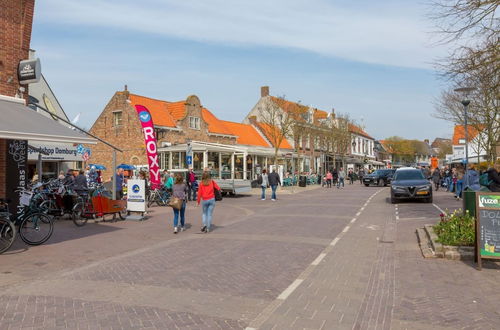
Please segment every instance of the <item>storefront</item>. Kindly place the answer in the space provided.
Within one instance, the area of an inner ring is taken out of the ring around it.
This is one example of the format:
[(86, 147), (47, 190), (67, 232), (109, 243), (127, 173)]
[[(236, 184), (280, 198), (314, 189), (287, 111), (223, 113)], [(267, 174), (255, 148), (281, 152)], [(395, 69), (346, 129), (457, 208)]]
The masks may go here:
[[(53, 143), (47, 142), (43, 143), (35, 141), (28, 141), (28, 178), (32, 178), (35, 172), (41, 172), (36, 168), (41, 166), (42, 180), (45, 181), (49, 179), (57, 177), (59, 172), (62, 171), (66, 172), (70, 169), (83, 169), (84, 165), (84, 161), (90, 157), (91, 151), (80, 144), (73, 144)], [(41, 159), (41, 165), (39, 162)]]

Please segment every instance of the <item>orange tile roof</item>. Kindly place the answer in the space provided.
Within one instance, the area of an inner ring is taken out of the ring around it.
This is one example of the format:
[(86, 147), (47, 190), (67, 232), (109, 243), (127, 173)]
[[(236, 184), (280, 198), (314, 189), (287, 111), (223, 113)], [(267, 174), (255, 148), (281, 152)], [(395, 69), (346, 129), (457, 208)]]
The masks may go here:
[(206, 108), (202, 108), (202, 116), (205, 121), (208, 125), (208, 131), (211, 133), (230, 135), (234, 135), (230, 129), (225, 125), (223, 121), (220, 120), (207, 109)]
[(315, 111), (314, 116), (316, 120), (321, 119), (326, 119), (328, 117), (328, 113), (325, 111), (317, 109), (315, 109)]
[(265, 140), (257, 131), (252, 125), (238, 123), (234, 122), (226, 121), (222, 121), (223, 123), (233, 134), (237, 136), (237, 144), (256, 146), (269, 147), (271, 146)]
[(129, 94), (129, 98), (133, 106), (138, 105), (142, 105), (146, 107), (150, 112), (153, 119), (154, 125), (170, 127), (177, 127), (174, 119), (167, 109), (168, 102), (133, 94)]
[[(277, 128), (261, 122), (256, 122), (257, 125), (261, 131), (271, 143), (272, 144), (273, 142), (271, 137), (272, 133), (271, 135), (272, 130), (277, 130)], [(279, 147), (279, 148), (284, 149), (293, 149), (293, 148), (289, 143), (286, 138), (284, 138), (281, 143)]]
[(184, 118), (186, 114), (185, 103), (185, 101), (179, 101), (177, 102), (168, 102), (167, 105), (167, 109), (171, 116), (176, 120), (180, 120)]
[[(452, 140), (452, 144), (455, 145), (460, 145), (459, 140), (461, 139), (465, 139), (465, 129), (463, 125), (455, 125), (454, 130), (454, 132)], [(479, 133), (477, 129), (476, 128), (472, 126), (468, 126), (468, 140), (470, 141), (475, 138), (478, 134)]]
[(356, 125), (352, 124), (349, 124), (349, 129), (351, 133), (355, 133), (356, 134), (361, 135), (367, 138), (375, 140), (374, 139), (373, 137), (372, 137), (367, 133), (360, 127)]

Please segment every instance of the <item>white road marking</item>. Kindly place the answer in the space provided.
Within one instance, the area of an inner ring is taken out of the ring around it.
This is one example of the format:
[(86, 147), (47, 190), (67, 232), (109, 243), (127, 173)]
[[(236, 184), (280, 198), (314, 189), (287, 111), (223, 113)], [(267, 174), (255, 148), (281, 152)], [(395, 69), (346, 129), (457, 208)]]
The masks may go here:
[(357, 211), (356, 216), (360, 216), (361, 214), (361, 212), (358, 212)]
[(336, 244), (340, 239), (340, 237), (336, 237), (330, 244), (330, 246), (335, 246)]
[(326, 255), (326, 253), (322, 253), (310, 264), (315, 266), (317, 265), (321, 262)]
[(291, 285), (280, 294), (277, 298), (279, 300), (286, 300), (293, 292), (303, 281), (303, 279), (296, 279)]
[(354, 223), (357, 219), (358, 218), (353, 218), (350, 222), (350, 223)]
[(343, 230), (342, 233), (346, 233), (350, 228), (350, 226), (346, 226)]
[(438, 209), (441, 213), (446, 214), (446, 212), (442, 210), (439, 206), (434, 203), (433, 202), (433, 206)]

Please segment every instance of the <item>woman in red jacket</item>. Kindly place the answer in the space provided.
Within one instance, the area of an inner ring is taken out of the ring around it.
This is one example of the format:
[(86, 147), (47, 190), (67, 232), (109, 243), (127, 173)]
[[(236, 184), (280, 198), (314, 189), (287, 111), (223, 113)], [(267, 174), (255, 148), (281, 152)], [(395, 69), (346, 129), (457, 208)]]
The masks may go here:
[(220, 190), (220, 188), (214, 180), (212, 180), (209, 172), (205, 171), (202, 176), (201, 182), (198, 187), (197, 200), (199, 206), (200, 200), (204, 200), (202, 202), (203, 211), (202, 220), (203, 225), (200, 231), (208, 233), (210, 230), (215, 203), (215, 196), (214, 189)]

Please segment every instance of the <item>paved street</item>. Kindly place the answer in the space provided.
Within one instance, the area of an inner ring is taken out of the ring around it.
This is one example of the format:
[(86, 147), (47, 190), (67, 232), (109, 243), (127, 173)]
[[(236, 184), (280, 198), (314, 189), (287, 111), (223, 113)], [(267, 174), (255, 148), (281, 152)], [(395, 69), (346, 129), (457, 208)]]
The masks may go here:
[(388, 188), (366, 187), (357, 184), (340, 190), (318, 188), (294, 194), (283, 194), (277, 202), (261, 201), (255, 196), (228, 198), (216, 205), (214, 231), (208, 234), (199, 234), (201, 210), (192, 203), (187, 208), (188, 231), (173, 235), (171, 209), (154, 207), (147, 221), (102, 222), (95, 224), (91, 221), (83, 228), (76, 228), (71, 221), (58, 221), (52, 238), (44, 246), (26, 247), (19, 239), (9, 252), (0, 256), (0, 329), (129, 329), (136, 328), (159, 329), (426, 329), (495, 329), (500, 325), (500, 313), (498, 308), (500, 271), (499, 263), (487, 263), (480, 273), (468, 262), (421, 258), (414, 229), (439, 218), (440, 209), (453, 209), (462, 205), (445, 192), (436, 192), (435, 204), (407, 203), (393, 205), (388, 202)]

